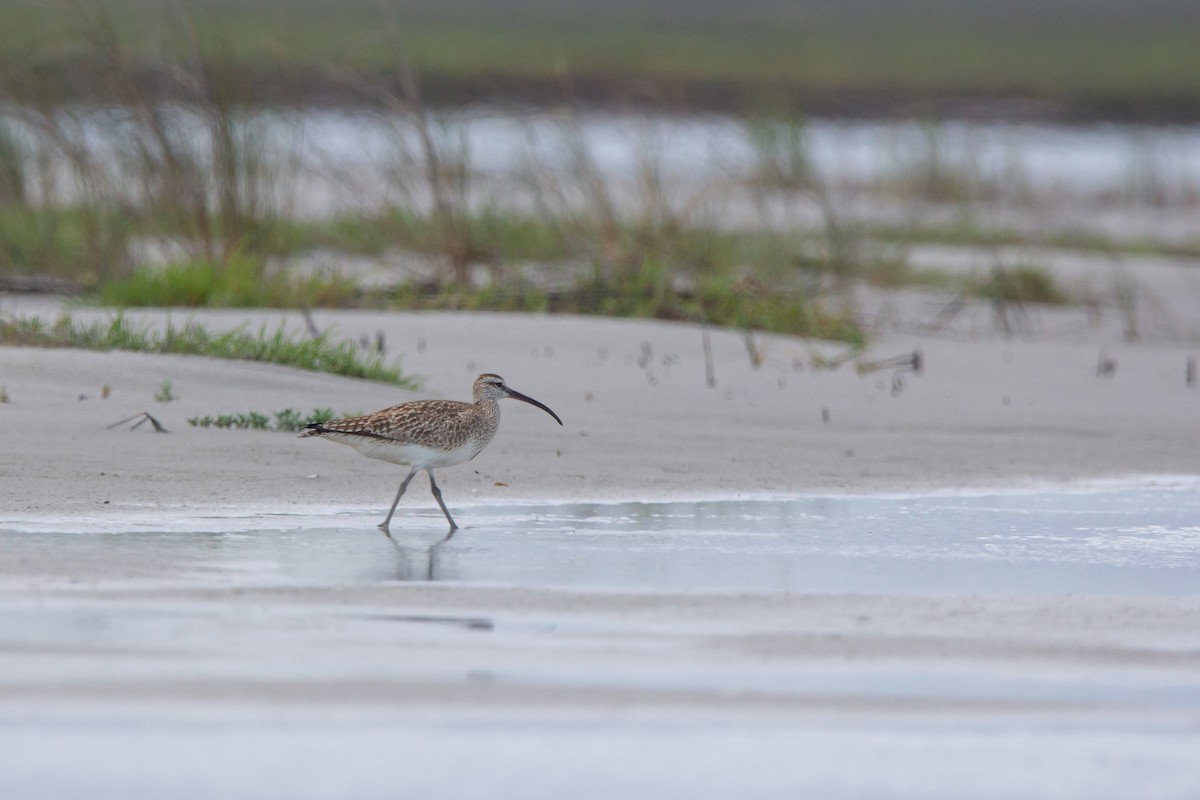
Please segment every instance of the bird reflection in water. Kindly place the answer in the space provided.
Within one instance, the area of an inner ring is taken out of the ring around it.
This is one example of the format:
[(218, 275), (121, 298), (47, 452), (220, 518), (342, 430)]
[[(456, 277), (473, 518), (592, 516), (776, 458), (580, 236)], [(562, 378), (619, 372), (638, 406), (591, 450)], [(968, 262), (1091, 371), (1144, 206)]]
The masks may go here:
[(440, 568), (440, 549), (455, 536), (455, 530), (451, 530), (448, 534), (433, 540), (413, 534), (403, 534), (399, 539), (383, 528), (383, 535), (396, 551), (396, 580), (404, 582), (432, 581), (446, 579)]

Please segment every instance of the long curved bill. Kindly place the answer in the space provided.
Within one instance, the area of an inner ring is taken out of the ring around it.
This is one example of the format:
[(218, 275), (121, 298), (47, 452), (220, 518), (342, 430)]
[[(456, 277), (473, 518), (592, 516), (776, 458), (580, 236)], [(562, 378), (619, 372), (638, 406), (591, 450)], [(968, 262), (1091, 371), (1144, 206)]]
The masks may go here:
[(530, 404), (539, 408), (546, 412), (556, 420), (561, 427), (563, 424), (560, 418), (549, 407), (534, 399), (512, 389), (505, 387), (508, 397)]

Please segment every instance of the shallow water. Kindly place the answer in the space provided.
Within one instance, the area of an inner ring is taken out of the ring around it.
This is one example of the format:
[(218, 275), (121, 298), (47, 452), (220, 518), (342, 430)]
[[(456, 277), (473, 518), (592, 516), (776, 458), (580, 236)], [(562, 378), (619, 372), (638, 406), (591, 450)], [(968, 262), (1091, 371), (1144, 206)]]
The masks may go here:
[[(0, 607), (0, 797), (390, 797), (401, 783), (415, 796), (475, 798), (517, 781), (535, 797), (838, 798), (1196, 798), (1200, 699), (1189, 600), (981, 598), (964, 619), (963, 597), (905, 598), (923, 592), (1197, 594), (1200, 581), (1200, 488), (1126, 488), (1102, 491), (565, 505), (452, 505), (463, 529), (445, 540), (445, 523), (430, 498), (408, 497), (391, 540), (374, 528), (384, 509), (307, 515), (262, 513), (0, 520), (0, 586), (71, 582), (66, 591), (5, 591)], [(632, 599), (645, 613), (619, 613), (595, 595), (563, 593), (551, 603), (481, 605), (490, 592), (312, 592), (241, 592), (242, 587), (381, 584), (432, 579), (470, 584), (705, 590), (892, 592), (881, 596), (689, 598), (674, 609), (654, 595)], [(1070, 605), (1075, 616), (1040, 615)]]
[[(590, 587), (657, 591), (752, 591), (902, 593), (952, 592), (1023, 594), (1184, 595), (1200, 594), (1200, 490), (1154, 487), (1122, 490), (882, 497), (810, 497), (776, 500), (540, 505), (475, 505), (454, 509), (462, 528), (447, 539), (442, 515), (413, 503), (394, 521), (391, 539), (374, 528), (380, 512), (307, 517), (280, 515), (205, 520), (202, 531), (150, 529), (143, 523), (123, 529), (109, 520), (102, 531), (66, 524), (38, 532), (0, 529), (0, 550), (13, 558), (51, 549), (59, 556), (77, 555), (85, 563), (130, 565), (130, 577), (225, 585), (349, 584), (388, 581), (440, 581), (549, 587)], [(121, 573), (92, 576), (120, 580)]]
[[(930, 163), (1008, 185), (1016, 183), (1041, 191), (1121, 192), (1151, 190), (1173, 198), (1192, 196), (1200, 177), (1200, 126), (1156, 126), (1125, 124), (1070, 125), (1029, 123), (947, 121), (935, 126), (913, 121), (813, 119), (791, 133), (801, 136), (795, 152), (825, 181), (872, 182), (929, 168)], [(737, 118), (713, 115), (583, 113), (568, 123), (556, 114), (493, 111), (480, 108), (438, 115), (432, 132), (444, 157), (486, 174), (527, 174), (531, 167), (572, 170), (582, 147), (590, 163), (604, 175), (636, 179), (648, 164), (676, 181), (689, 178), (705, 180), (756, 171), (764, 156), (750, 125)], [(363, 166), (376, 175), (419, 149), (418, 135), (406, 118), (340, 109), (298, 111), (251, 111), (238, 119), (280, 164), (320, 173)], [(95, 152), (117, 161), (135, 137), (135, 117), (119, 107), (94, 107), (64, 111), (59, 123)], [(202, 158), (211, 150), (206, 140), (209, 119), (178, 107), (162, 117)], [(23, 124), (21, 116), (0, 108), (0, 118), (32, 147), (40, 132)], [(338, 195), (346, 201), (362, 187), (348, 187)]]

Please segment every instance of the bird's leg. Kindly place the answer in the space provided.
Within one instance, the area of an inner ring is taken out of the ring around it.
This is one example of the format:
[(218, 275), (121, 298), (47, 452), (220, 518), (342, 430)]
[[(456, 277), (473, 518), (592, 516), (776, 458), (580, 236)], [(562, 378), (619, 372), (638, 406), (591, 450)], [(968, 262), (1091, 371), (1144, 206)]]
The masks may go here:
[(396, 508), (408, 485), (418, 470), (413, 468), (400, 485), (394, 501), (385, 520), (378, 527), (384, 531), (389, 533), (389, 524)]
[(450, 530), (452, 534), (458, 527), (443, 501), (441, 492), (435, 481), (432, 469), (427, 470), (430, 478), (431, 490), (437, 502), (450, 524)]

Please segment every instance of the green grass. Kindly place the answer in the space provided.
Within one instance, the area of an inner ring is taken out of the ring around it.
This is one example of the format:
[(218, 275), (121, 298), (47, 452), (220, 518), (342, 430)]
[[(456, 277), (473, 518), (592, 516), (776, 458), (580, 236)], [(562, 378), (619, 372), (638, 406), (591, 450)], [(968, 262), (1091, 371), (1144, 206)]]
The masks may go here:
[[(937, 271), (912, 269), (901, 250), (863, 246), (864, 241), (940, 241), (994, 245), (1031, 243), (1014, 233), (958, 226), (946, 229), (868, 227), (840, 231), (843, 246), (828, 242), (829, 231), (731, 232), (685, 226), (663, 231), (628, 223), (617, 228), (617, 264), (596, 264), (582, 277), (572, 270), (596, 257), (596, 240), (602, 235), (583, 219), (567, 231), (561, 221), (488, 211), (467, 221), (489, 262), (500, 267), (491, 281), (480, 287), (406, 284), (393, 289), (365, 293), (343, 278), (287, 281), (282, 274), (263, 279), (260, 261), (243, 257), (227, 265), (189, 264), (137, 271), (131, 278), (103, 283), (95, 299), (116, 306), (293, 306), (299, 304), (433, 310), (484, 310), (571, 313), (697, 321), (718, 325), (861, 343), (864, 336), (849, 314), (824, 301), (815, 287), (829, 274), (882, 287), (923, 286), (946, 290), (956, 289), (1001, 302), (1067, 302), (1050, 275), (1032, 264), (1000, 270), (983, 280), (960, 281)], [(304, 246), (377, 253), (394, 244), (436, 256), (440, 247), (434, 222), (398, 210), (378, 217), (338, 219), (322, 223), (289, 223), (281, 228), (285, 250), (299, 252)]]
[(866, 337), (849, 311), (837, 310), (799, 290), (785, 291), (760, 287), (752, 281), (741, 281), (727, 277), (706, 278), (694, 289), (680, 289), (661, 272), (647, 270), (625, 280), (587, 282), (551, 290), (518, 281), (471, 291), (453, 290), (431, 293), (412, 286), (400, 287), (391, 298), (392, 305), (408, 309), (437, 310), (488, 310), (563, 313), (699, 322), (742, 329), (769, 331), (812, 338), (844, 341), (860, 345)]
[(309, 370), (385, 382), (408, 388), (416, 388), (414, 380), (404, 376), (398, 367), (386, 364), (380, 354), (364, 354), (353, 342), (336, 342), (326, 333), (310, 338), (297, 338), (287, 333), (282, 325), (273, 333), (268, 333), (264, 325), (255, 335), (245, 332), (244, 327), (221, 333), (213, 333), (203, 327), (191, 324), (180, 327), (170, 322), (161, 330), (131, 324), (124, 315), (117, 314), (107, 323), (83, 324), (64, 314), (52, 326), (39, 318), (0, 317), (0, 345), (70, 348), (104, 351), (121, 350), (150, 353), (195, 355), (270, 363)]
[[(112, 307), (374, 307), (378, 308), (547, 311), (689, 320), (810, 336), (859, 339), (861, 335), (845, 315), (826, 313), (810, 289), (813, 274), (829, 266), (818, 256), (807, 254), (809, 234), (731, 233), (685, 224), (622, 223), (608, 232), (588, 217), (567, 221), (486, 210), (461, 222), (475, 257), (493, 268), (493, 279), (481, 286), (413, 284), (369, 293), (338, 273), (297, 278), (280, 269), (267, 269), (265, 255), (235, 253), (222, 262), (193, 261), (141, 268), (96, 283), (88, 299)], [(380, 216), (337, 219), (321, 223), (280, 222), (271, 245), (280, 258), (314, 248), (381, 254), (390, 245), (439, 257), (447, 244), (436, 222), (398, 209)], [(582, 278), (579, 265), (591, 265)]]
[[(336, 273), (296, 279), (281, 269), (267, 270), (264, 255), (236, 254), (223, 263), (191, 262), (144, 268), (98, 283), (93, 301), (117, 307), (355, 307), (560, 312), (700, 321), (711, 324), (857, 342), (863, 338), (849, 315), (824, 301), (819, 287), (828, 276), (886, 287), (917, 286), (964, 290), (973, 295), (1009, 301), (1065, 302), (1062, 291), (1032, 270), (998, 273), (985, 281), (961, 285), (942, 273), (912, 269), (903, 254), (903, 243), (926, 241), (990, 246), (1039, 244), (1119, 252), (1119, 243), (1064, 233), (1035, 237), (983, 226), (965, 219), (946, 227), (845, 225), (813, 230), (728, 232), (680, 220), (664, 226), (634, 222), (606, 231), (592, 218), (566, 220), (487, 210), (461, 221), (483, 262), (494, 268), (491, 280), (480, 286), (413, 284), (370, 292)], [(279, 222), (271, 242), (281, 257), (313, 247), (380, 254), (393, 245), (436, 257), (445, 244), (434, 221), (399, 209), (380, 215), (315, 222)], [(1155, 248), (1148, 243), (1136, 252), (1177, 252), (1179, 247)], [(871, 241), (900, 243), (892, 248), (869, 245)]]
[[(463, 235), (479, 261), (494, 266), (493, 280), (480, 287), (412, 284), (360, 298), (363, 304), (396, 308), (557, 312), (702, 321), (714, 324), (823, 337), (859, 339), (861, 334), (844, 314), (826, 312), (810, 290), (812, 274), (829, 266), (818, 256), (806, 255), (807, 234), (725, 233), (702, 225), (623, 223), (608, 231), (588, 216), (566, 220), (486, 210), (463, 221)], [(389, 214), (291, 226), (283, 237), (289, 248), (318, 247), (379, 254), (390, 244), (438, 257), (446, 243), (434, 220), (395, 209)], [(121, 299), (132, 306), (131, 297), (102, 290), (98, 296), (106, 303)], [(578, 275), (579, 265), (587, 265), (587, 276)], [(142, 304), (164, 305), (156, 299)]]
[(283, 307), (342, 307), (353, 304), (360, 290), (353, 282), (336, 274), (295, 278), (281, 271), (269, 271), (261, 257), (235, 256), (222, 263), (202, 262), (172, 264), (162, 267), (146, 267), (136, 270), (127, 276), (106, 281), (98, 287), (95, 299), (102, 304), (119, 307)]
[(127, 249), (132, 230), (132, 219), (122, 211), (101, 205), (44, 209), (20, 204), (0, 204), (0, 273), (52, 275), (71, 278), (86, 285), (118, 272), (127, 264)]
[[(423, 253), (441, 253), (447, 246), (447, 232), (434, 217), (421, 215), (401, 207), (394, 207), (381, 214), (345, 216), (322, 222), (279, 221), (268, 252), (280, 255), (292, 254), (314, 248), (326, 248), (354, 254), (379, 255), (392, 246)], [(453, 234), (468, 244), (478, 260), (553, 260), (566, 255), (567, 247), (561, 227), (547, 220), (505, 211), (496, 207), (486, 207), (459, 218)]]

